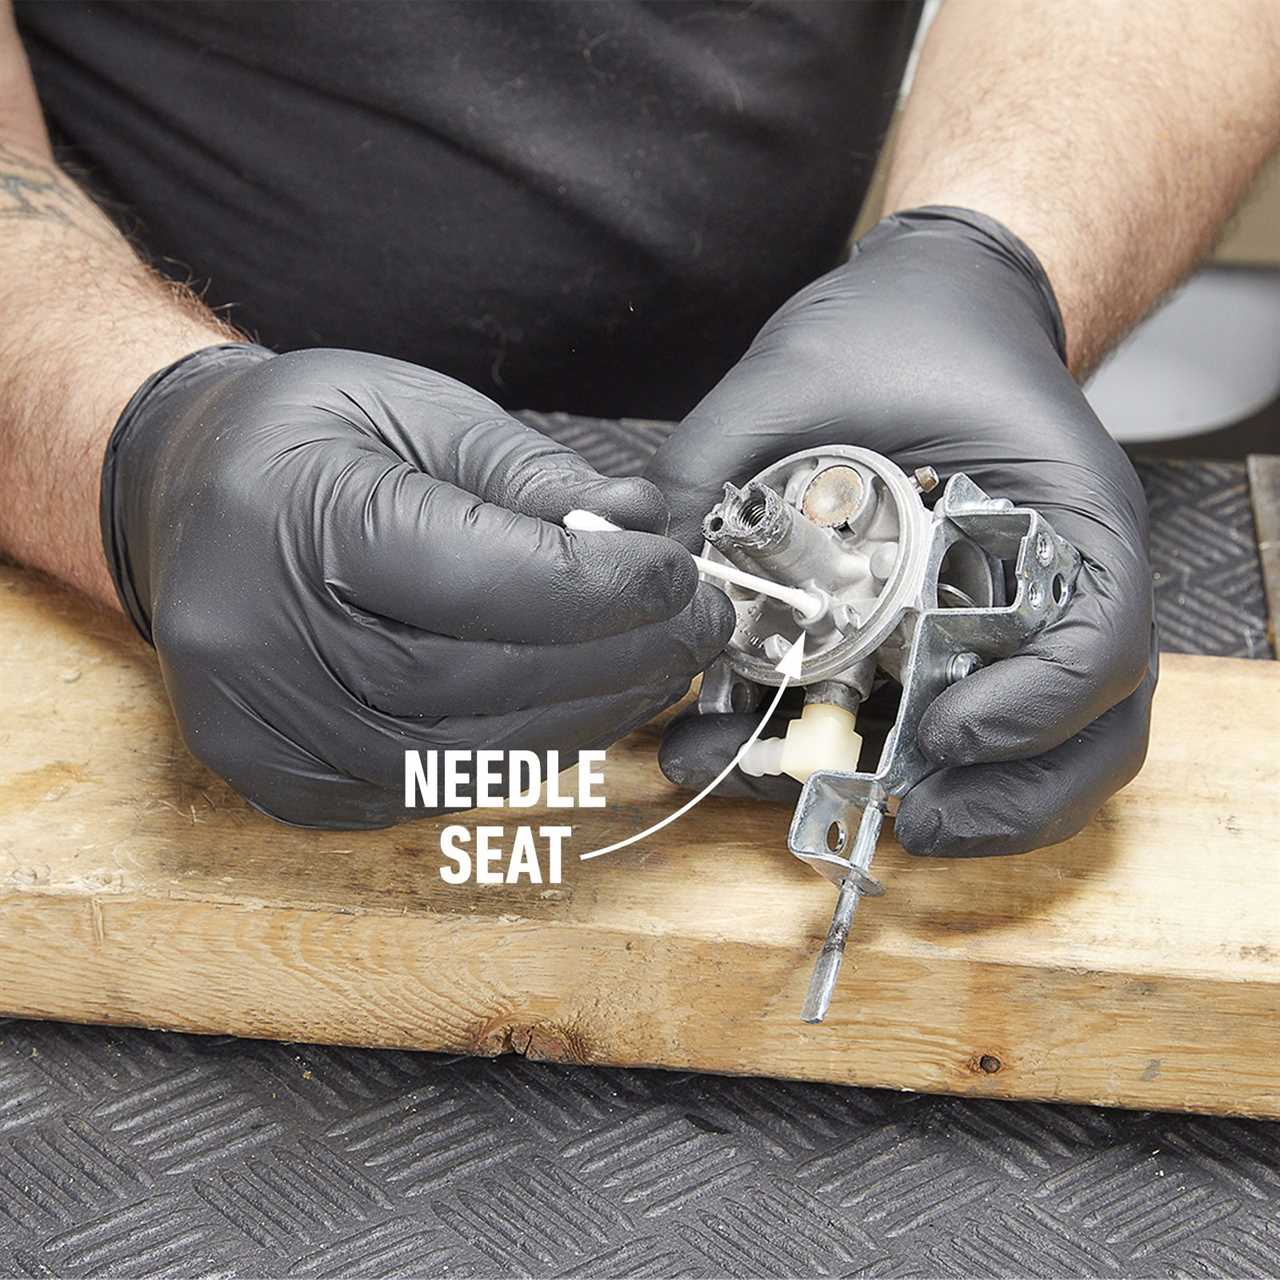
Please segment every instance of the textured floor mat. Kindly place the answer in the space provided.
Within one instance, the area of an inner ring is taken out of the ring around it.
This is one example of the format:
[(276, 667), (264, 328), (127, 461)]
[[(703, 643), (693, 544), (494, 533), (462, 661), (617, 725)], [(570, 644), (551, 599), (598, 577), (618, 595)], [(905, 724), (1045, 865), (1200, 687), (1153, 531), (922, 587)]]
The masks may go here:
[(1280, 1126), (1072, 1107), (965, 1101), (835, 1087), (664, 1073), (558, 1067), (509, 1058), (491, 1062), (21, 1023), (0, 1026), (0, 1273), (26, 1275), (584, 1276), (867, 1276), (1280, 1275)]
[(1161, 647), (1167, 651), (1257, 658), (1273, 656), (1268, 638), (1264, 589), (1244, 463), (1231, 462), (1138, 461), (1151, 512), (1151, 555), (1155, 578), (1157, 615), (1161, 631)]
[[(30, 1276), (648, 1276), (1280, 1276), (1280, 1124), (926, 1097), (858, 1089), (668, 1073), (556, 1067), (508, 1057), (494, 1062), (0, 1021), (0, 1274)], [(1158, 463), (1142, 468), (1152, 505), (1159, 608), (1167, 647), (1263, 657), (1262, 592), (1241, 465)], [(661, 436), (654, 424), (622, 424), (593, 451), (601, 465), (627, 472)], [(560, 421), (555, 434), (601, 438), (598, 428)]]

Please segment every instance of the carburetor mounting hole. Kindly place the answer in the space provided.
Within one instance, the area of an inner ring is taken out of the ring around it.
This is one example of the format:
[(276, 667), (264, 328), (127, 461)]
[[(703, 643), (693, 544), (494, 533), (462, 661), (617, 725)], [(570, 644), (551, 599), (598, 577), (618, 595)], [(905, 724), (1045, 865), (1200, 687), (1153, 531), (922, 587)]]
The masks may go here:
[(848, 832), (843, 822), (836, 820), (831, 823), (827, 829), (826, 836), (826, 844), (829, 851), (834, 854), (842, 853), (848, 840)]
[(1066, 602), (1069, 591), (1065, 577), (1060, 573), (1054, 575), (1051, 585), (1052, 596), (1056, 604), (1060, 606)]

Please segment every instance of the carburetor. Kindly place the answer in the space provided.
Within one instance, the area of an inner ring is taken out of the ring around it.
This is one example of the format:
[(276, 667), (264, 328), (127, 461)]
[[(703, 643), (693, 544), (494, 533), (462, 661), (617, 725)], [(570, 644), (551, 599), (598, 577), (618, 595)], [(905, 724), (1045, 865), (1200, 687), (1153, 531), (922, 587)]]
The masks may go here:
[[(805, 611), (744, 586), (728, 587), (738, 619), (729, 647), (704, 678), (698, 706), (705, 712), (758, 711), (765, 688), (783, 682), (775, 664), (804, 631), (806, 641), (799, 679), (806, 704), (783, 738), (756, 741), (738, 762), (748, 775), (788, 774), (803, 785), (788, 836), (790, 852), (826, 877), (839, 891), (831, 926), (817, 962), (801, 1016), (806, 1022), (822, 1022), (828, 1009), (858, 899), (884, 890), (868, 873), (883, 820), (908, 790), (932, 770), (916, 743), (922, 712), (948, 685), (1015, 651), (1068, 606), (1081, 558), (1038, 512), (986, 494), (962, 472), (951, 476), (931, 510), (923, 500), (940, 482), (931, 467), (907, 474), (889, 459), (866, 449), (830, 445), (798, 452), (762, 470), (741, 488), (726, 484), (723, 499), (704, 517), (705, 557), (807, 592), (814, 605)], [(857, 712), (874, 688), (899, 693), (896, 714), (877, 759), (864, 761)]]

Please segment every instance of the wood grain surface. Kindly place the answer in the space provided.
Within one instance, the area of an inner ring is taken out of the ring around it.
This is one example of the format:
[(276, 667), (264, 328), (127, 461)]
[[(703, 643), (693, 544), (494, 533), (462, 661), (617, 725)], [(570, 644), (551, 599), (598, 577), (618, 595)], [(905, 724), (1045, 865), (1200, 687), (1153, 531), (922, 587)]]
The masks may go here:
[[(0, 1013), (288, 1039), (769, 1075), (1009, 1098), (1036, 1098), (1280, 1117), (1280, 666), (1228, 659), (1166, 658), (1157, 700), (1152, 748), (1144, 772), (1075, 840), (1019, 859), (964, 862), (912, 860), (885, 834), (874, 867), (889, 893), (863, 903), (828, 1022), (805, 1027), (797, 1013), (833, 901), (830, 886), (786, 854), (787, 809), (713, 799), (644, 844), (586, 864), (569, 857), (562, 886), (449, 887), (439, 879), (438, 819), (362, 834), (291, 830), (258, 815), (186, 754), (168, 713), (153, 656), (123, 624), (38, 578), (0, 566)], [(653, 725), (608, 753), (608, 809), (548, 812), (542, 820), (574, 823), (574, 852), (620, 838), (657, 820), (682, 800), (657, 771)], [(507, 826), (522, 819), (505, 810), (483, 818)]]
[(1274, 653), (1280, 659), (1280, 455), (1255, 455), (1247, 457), (1247, 470), (1259, 557), (1262, 569), (1267, 610), (1267, 634)]

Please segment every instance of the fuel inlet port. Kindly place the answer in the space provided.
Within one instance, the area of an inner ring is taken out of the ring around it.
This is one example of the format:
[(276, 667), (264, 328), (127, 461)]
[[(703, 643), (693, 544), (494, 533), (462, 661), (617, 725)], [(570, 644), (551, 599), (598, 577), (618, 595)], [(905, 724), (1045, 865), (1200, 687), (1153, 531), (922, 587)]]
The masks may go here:
[(842, 706), (829, 703), (807, 702), (800, 716), (791, 721), (783, 738), (759, 739), (745, 752), (739, 763), (741, 771), (753, 777), (787, 775), (802, 784), (818, 769), (835, 769), (853, 772), (857, 769), (863, 737), (857, 732), (855, 713)]

